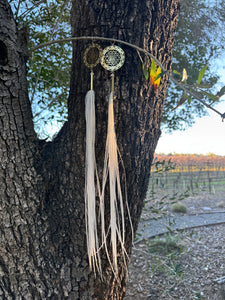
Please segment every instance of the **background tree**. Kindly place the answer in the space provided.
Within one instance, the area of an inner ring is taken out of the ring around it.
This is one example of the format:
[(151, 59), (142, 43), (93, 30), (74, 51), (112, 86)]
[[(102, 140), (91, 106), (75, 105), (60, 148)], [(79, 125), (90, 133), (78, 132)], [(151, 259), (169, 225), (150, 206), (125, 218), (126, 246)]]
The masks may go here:
[[(51, 124), (58, 128), (62, 126), (63, 122), (67, 119), (67, 100), (69, 92), (70, 73), (72, 60), (72, 44), (56, 44), (48, 48), (40, 49), (29, 55), (28, 64), (28, 85), (29, 97), (31, 102), (34, 120), (35, 128), (41, 138), (45, 138), (49, 135), (48, 130)], [(19, 28), (29, 28), (29, 36), (28, 47), (30, 48), (37, 44), (41, 44), (54, 39), (59, 39), (71, 37), (70, 12), (72, 4), (72, 0), (57, 0), (43, 1), (29, 0), (25, 1), (11, 0), (10, 3)]]
[[(179, 22), (175, 36), (175, 41), (173, 57), (173, 69), (177, 70), (182, 73), (182, 69), (185, 68), (188, 74), (188, 83), (193, 84), (196, 82), (199, 70), (207, 63), (208, 67), (202, 83), (207, 87), (206, 91), (215, 94), (221, 86), (220, 85), (215, 66), (217, 59), (224, 53), (224, 43), (225, 37), (222, 29), (224, 25), (224, 3), (222, 0), (212, 1), (194, 1), (182, 0)], [(51, 137), (63, 123), (67, 118), (67, 98), (68, 98), (72, 50), (71, 44), (56, 44), (46, 48), (42, 48), (37, 50), (30, 55), (28, 63), (28, 88), (34, 116), (35, 129), (42, 138)], [(13, 9), (14, 15), (18, 24), (19, 28), (29, 27), (29, 47), (46, 42), (53, 39), (58, 39), (68, 37), (71, 35), (69, 20), (70, 18), (71, 0), (64, 1), (60, 0), (52, 0), (48, 1), (38, 0), (11, 0), (9, 2)], [(204, 116), (207, 112), (206, 108), (199, 102), (195, 100), (190, 103), (187, 100), (178, 110), (174, 110), (183, 92), (171, 83), (168, 90), (164, 108), (162, 123), (164, 131), (170, 131), (178, 129), (184, 129), (193, 124), (196, 117)], [(205, 96), (206, 103), (212, 103), (212, 101)]]
[[(84, 50), (89, 42), (73, 42), (72, 66), (68, 104), (68, 119), (57, 136), (50, 142), (38, 139), (34, 130), (26, 77), (27, 43), (26, 30), (17, 30), (13, 15), (7, 0), (0, 0), (0, 121), (0, 187), (1, 193), (0, 214), (0, 296), (4, 299), (122, 299), (124, 295), (127, 270), (119, 251), (118, 259), (119, 275), (116, 279), (104, 254), (102, 260), (103, 282), (89, 270), (87, 258), (84, 209), (84, 171), (85, 135), (84, 96), (89, 87), (89, 72), (82, 62)], [(136, 231), (149, 181), (149, 172), (155, 149), (160, 133), (160, 123), (168, 78), (164, 76), (157, 91), (151, 88), (148, 82), (143, 81), (138, 55), (132, 48), (124, 47), (126, 54), (126, 61), (124, 67), (116, 73), (116, 87), (117, 99), (115, 107), (116, 128), (119, 146), (126, 170), (128, 198), (133, 225)], [(168, 70), (171, 66), (171, 58), (179, 4), (179, 0), (131, 1), (124, 0), (118, 1), (81, 0), (72, 2), (71, 19), (72, 36), (97, 35), (122, 39), (151, 51)], [(110, 85), (110, 75), (100, 68), (95, 71), (95, 78), (97, 125), (97, 160), (101, 173), (103, 162), (107, 121), (107, 103), (106, 98)], [(130, 256), (132, 244), (130, 228), (128, 225), (126, 245)], [(106, 207), (105, 218), (107, 224), (109, 217), (109, 207)], [(148, 67), (150, 62), (146, 59), (145, 63)]]
[[(225, 21), (224, 16), (224, 1), (218, 0), (219, 1), (182, 0), (178, 25), (175, 35), (175, 40), (173, 56), (173, 70), (177, 70), (182, 73), (183, 68), (187, 69), (188, 79), (188, 83), (192, 85), (197, 81), (199, 72), (206, 63), (208, 67), (202, 83), (206, 87), (206, 91), (215, 94), (221, 86), (219, 82), (219, 77), (215, 66), (217, 59), (223, 55), (224, 51), (225, 36), (222, 29)], [(181, 96), (182, 92), (174, 84), (170, 84), (165, 103), (162, 123), (164, 131), (170, 131), (179, 129), (183, 130), (192, 125), (196, 117), (201, 117), (207, 114), (207, 109), (199, 102), (195, 100), (190, 103), (187, 101), (178, 110), (173, 110)], [(205, 101), (210, 104), (214, 102), (205, 96)]]

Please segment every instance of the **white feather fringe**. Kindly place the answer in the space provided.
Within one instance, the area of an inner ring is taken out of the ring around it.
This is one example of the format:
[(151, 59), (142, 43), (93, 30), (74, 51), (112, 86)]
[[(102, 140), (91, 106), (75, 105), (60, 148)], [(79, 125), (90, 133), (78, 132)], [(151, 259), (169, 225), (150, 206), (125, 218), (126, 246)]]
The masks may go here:
[(101, 263), (99, 251), (98, 237), (97, 232), (96, 209), (96, 201), (95, 182), (95, 178), (98, 182), (96, 167), (95, 150), (95, 94), (93, 90), (87, 92), (85, 99), (85, 105), (86, 127), (86, 152), (85, 175), (85, 208), (86, 230), (87, 244), (89, 263), (90, 269), (96, 272), (96, 268), (101, 275)]
[[(105, 157), (104, 167), (103, 172), (103, 179), (100, 206), (102, 221), (102, 238), (109, 261), (115, 275), (119, 274), (118, 273), (117, 256), (117, 244), (119, 243), (122, 250), (122, 255), (123, 255), (125, 264), (126, 264), (125, 255), (126, 255), (126, 251), (124, 247), (125, 239), (125, 231), (124, 210), (122, 193), (121, 189), (119, 169), (118, 156), (118, 150), (114, 124), (113, 94), (112, 91), (109, 98), (108, 119), (108, 128), (106, 144)], [(110, 227), (111, 235), (112, 257), (112, 262), (111, 262), (107, 245), (106, 240), (105, 228), (104, 213), (104, 196), (107, 179), (109, 176), (110, 198)]]
[[(121, 250), (125, 265), (126, 265), (126, 258), (127, 254), (125, 248), (125, 231), (124, 208), (123, 198), (121, 188), (118, 157), (118, 150), (114, 123), (113, 94), (112, 91), (109, 98), (108, 115), (108, 128), (106, 144), (104, 166), (103, 170), (102, 189), (100, 189), (99, 179), (97, 172), (95, 154), (95, 94), (93, 90), (90, 90), (86, 95), (85, 102), (86, 106), (85, 110), (86, 120), (86, 153), (85, 176), (85, 211), (86, 229), (88, 256), (90, 269), (96, 273), (96, 268), (102, 277), (100, 253), (101, 248), (104, 246), (108, 260), (113, 271), (116, 277), (118, 275), (117, 248), (119, 246)], [(106, 232), (105, 223), (105, 205), (104, 200), (105, 190), (108, 178), (109, 178), (110, 204), (110, 222), (109, 227)], [(96, 208), (96, 195), (95, 182), (97, 185), (97, 189), (100, 200), (100, 214), (101, 222), (102, 244), (99, 248), (97, 229)], [(112, 260), (110, 257), (106, 239), (111, 232), (110, 238), (112, 250)], [(126, 196), (125, 201), (131, 226), (132, 234), (133, 230)]]

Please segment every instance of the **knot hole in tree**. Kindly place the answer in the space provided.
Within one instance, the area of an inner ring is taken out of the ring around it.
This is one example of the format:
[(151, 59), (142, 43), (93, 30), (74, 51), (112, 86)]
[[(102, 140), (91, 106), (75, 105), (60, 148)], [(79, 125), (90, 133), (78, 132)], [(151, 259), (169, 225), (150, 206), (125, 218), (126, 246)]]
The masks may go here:
[(8, 61), (8, 57), (7, 48), (4, 42), (2, 41), (0, 41), (0, 65), (4, 66), (6, 65)]

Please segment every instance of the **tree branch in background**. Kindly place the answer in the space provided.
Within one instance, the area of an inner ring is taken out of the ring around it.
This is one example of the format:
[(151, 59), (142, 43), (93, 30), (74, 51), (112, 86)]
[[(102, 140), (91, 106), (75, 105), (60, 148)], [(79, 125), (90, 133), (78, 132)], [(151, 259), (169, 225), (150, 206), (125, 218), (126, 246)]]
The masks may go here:
[[(140, 52), (144, 53), (146, 55), (152, 59), (158, 64), (161, 69), (162, 73), (157, 76), (154, 80), (156, 81), (162, 76), (169, 72), (167, 71), (156, 57), (146, 50), (135, 45), (122, 40), (111, 38), (102, 37), (96, 36), (90, 37), (92, 36), (83, 36), (79, 37), (76, 37), (68, 38), (52, 41), (38, 45), (32, 48), (31, 47), (30, 53), (34, 52), (35, 50), (49, 46), (58, 43), (68, 42), (78, 40), (97, 40), (117, 42), (125, 45), (134, 49), (138, 51), (138, 54), (143, 64), (143, 60), (141, 59)], [(218, 97), (202, 90), (200, 92), (196, 90), (193, 86), (189, 85), (188, 86), (174, 78), (175, 77), (171, 74), (167, 74), (169, 78), (172, 82), (186, 93), (193, 97), (204, 105), (204, 106), (218, 114), (222, 118), (222, 122), (224, 120), (225, 116), (225, 112), (223, 113), (220, 112), (207, 103), (203, 100), (204, 95), (211, 99), (215, 100), (216, 97), (218, 101)], [(146, 74), (146, 69), (143, 69), (145, 74)], [(216, 94), (222, 96), (220, 92)], [(204, 74), (200, 77), (202, 78)], [(199, 74), (200, 75), (202, 69)], [(222, 87), (221, 92), (223, 89)]]

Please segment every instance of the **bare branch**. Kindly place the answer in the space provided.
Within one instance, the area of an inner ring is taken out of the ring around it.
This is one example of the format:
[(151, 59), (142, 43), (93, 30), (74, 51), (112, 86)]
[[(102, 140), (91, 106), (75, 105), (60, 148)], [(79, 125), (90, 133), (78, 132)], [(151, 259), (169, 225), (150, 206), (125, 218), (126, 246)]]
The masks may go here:
[[(111, 38), (102, 37), (94, 36), (82, 36), (80, 37), (74, 37), (68, 38), (52, 41), (38, 45), (32, 48), (31, 47), (30, 53), (31, 53), (38, 49), (49, 46), (53, 44), (67, 42), (78, 40), (99, 40), (117, 42), (125, 45), (137, 50), (140, 58), (140, 53), (138, 52), (141, 52), (153, 59), (154, 59), (156, 63), (160, 66), (162, 71), (166, 72), (167, 71), (156, 57), (146, 50), (140, 47), (125, 41), (117, 39)], [(200, 102), (205, 106), (210, 109), (214, 111), (216, 113), (221, 117), (223, 122), (225, 117), (225, 113), (223, 113), (223, 114), (208, 104), (203, 100), (203, 95), (191, 87), (188, 88), (183, 84), (175, 79), (172, 75), (173, 74), (169, 74), (169, 79), (177, 86), (193, 97)]]

